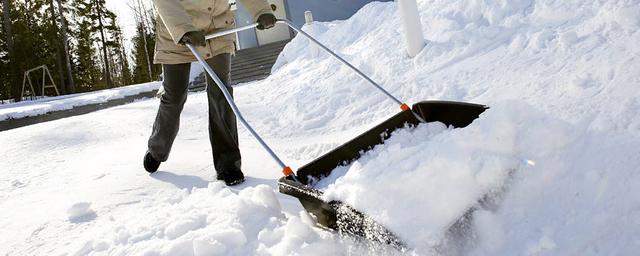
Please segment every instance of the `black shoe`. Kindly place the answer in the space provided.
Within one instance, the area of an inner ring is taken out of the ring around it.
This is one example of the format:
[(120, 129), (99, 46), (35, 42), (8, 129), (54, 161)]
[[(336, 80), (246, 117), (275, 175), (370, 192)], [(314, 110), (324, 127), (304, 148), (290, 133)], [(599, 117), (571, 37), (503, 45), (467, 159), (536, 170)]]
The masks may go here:
[(153, 158), (149, 151), (146, 152), (143, 163), (145, 170), (150, 173), (153, 173), (157, 171), (159, 167), (161, 162)]
[(244, 182), (245, 178), (242, 172), (243, 171), (234, 171), (232, 172), (218, 173), (216, 178), (219, 180), (224, 181), (227, 186), (232, 186), (240, 184)]

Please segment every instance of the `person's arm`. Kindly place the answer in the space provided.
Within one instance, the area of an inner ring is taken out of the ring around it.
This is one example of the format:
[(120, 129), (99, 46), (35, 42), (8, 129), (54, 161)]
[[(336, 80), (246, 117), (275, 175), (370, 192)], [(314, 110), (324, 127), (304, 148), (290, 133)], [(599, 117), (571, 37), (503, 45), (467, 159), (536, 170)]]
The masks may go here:
[(240, 2), (244, 7), (248, 9), (253, 18), (254, 22), (257, 22), (260, 16), (264, 14), (269, 14), (273, 15), (269, 3), (265, 0), (240, 0)]
[[(198, 31), (192, 24), (192, 20), (180, 2), (180, 0), (153, 0), (160, 17), (162, 21), (166, 27), (173, 40), (175, 44), (180, 44), (181, 40), (187, 32)], [(257, 0), (250, 0), (255, 1)]]

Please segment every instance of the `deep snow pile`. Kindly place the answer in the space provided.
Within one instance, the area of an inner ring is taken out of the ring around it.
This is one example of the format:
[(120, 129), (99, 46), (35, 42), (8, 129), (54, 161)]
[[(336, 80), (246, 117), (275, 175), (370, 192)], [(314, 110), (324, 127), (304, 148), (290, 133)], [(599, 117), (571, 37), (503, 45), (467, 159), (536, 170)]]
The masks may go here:
[[(426, 37), (430, 42), (418, 57), (413, 59), (407, 58), (403, 46), (400, 24), (394, 3), (371, 3), (352, 18), (344, 22), (320, 23), (307, 27), (314, 35), (400, 98), (410, 103), (427, 99), (443, 99), (467, 101), (489, 104), (505, 100), (521, 100), (543, 111), (573, 123), (583, 122), (601, 130), (611, 129), (636, 133), (640, 130), (640, 112), (634, 111), (640, 106), (634, 85), (639, 83), (638, 55), (640, 51), (636, 45), (640, 23), (640, 1), (523, 0), (513, 1), (418, 1)], [(298, 37), (285, 48), (276, 65), (276, 72), (265, 83), (257, 83), (250, 93), (256, 98), (267, 102), (269, 112), (284, 113), (275, 118), (280, 126), (285, 127), (291, 133), (342, 130), (368, 124), (388, 116), (398, 110), (391, 101), (376, 91), (367, 83), (324, 53), (314, 56), (313, 46), (302, 37)], [(264, 94), (280, 96), (276, 102)], [(277, 85), (257, 88), (262, 84)]]
[[(403, 131), (347, 169), (329, 195), (358, 205), (403, 235), (418, 234), (421, 240), (406, 238), (416, 254), (449, 253), (432, 247), (447, 239), (441, 231), (452, 218), (482, 194), (506, 183), (507, 187), (497, 208), (477, 210), (472, 219), (472, 234), (465, 237), (468, 247), (455, 249), (473, 255), (584, 255), (605, 254), (630, 255), (640, 250), (639, 198), (636, 192), (640, 179), (637, 168), (640, 164), (640, 48), (640, 1), (519, 0), (515, 1), (418, 1), (428, 45), (417, 58), (406, 58), (394, 3), (370, 3), (349, 20), (315, 24), (305, 28), (392, 92), (410, 103), (427, 99), (448, 99), (486, 104), (493, 107), (467, 129), (447, 130), (434, 124)], [(368, 252), (350, 239), (313, 227), (295, 199), (274, 193), (278, 169), (244, 129), (239, 130), (247, 184), (230, 190), (213, 181), (211, 157), (206, 131), (205, 94), (191, 94), (182, 117), (182, 126), (170, 159), (155, 175), (147, 176), (139, 165), (158, 103), (153, 99), (86, 115), (0, 132), (0, 154), (7, 159), (0, 162), (0, 209), (12, 209), (0, 212), (0, 252), (29, 255), (54, 254), (188, 255), (209, 254), (362, 254)], [(294, 167), (307, 162), (399, 111), (397, 106), (327, 55), (311, 49), (305, 39), (298, 36), (284, 49), (270, 78), (237, 88), (235, 96), (246, 117), (284, 159)], [(405, 208), (371, 209), (373, 199), (387, 205), (402, 199), (383, 192), (403, 193), (409, 201), (429, 203)], [(423, 210), (427, 216), (410, 223), (386, 213), (402, 215)], [(508, 170), (515, 170), (511, 179), (503, 179)], [(388, 251), (371, 252), (386, 255)]]
[[(424, 253), (443, 242), (443, 230), (484, 194), (509, 185), (502, 206), (494, 211), (478, 211), (474, 223), (478, 235), (473, 254), (589, 254), (610, 253), (629, 254), (638, 249), (639, 223), (623, 221), (637, 218), (639, 197), (629, 192), (640, 184), (640, 178), (635, 170), (640, 163), (640, 47), (640, 1), (524, 1), (419, 1), (425, 31), (430, 43), (415, 60), (404, 57), (394, 4), (371, 4), (349, 21), (315, 25), (305, 28), (369, 74), (392, 92), (409, 102), (427, 99), (449, 99), (487, 104), (493, 108), (468, 128), (431, 134), (439, 128), (420, 127), (414, 131), (403, 131), (350, 166), (337, 168), (338, 174), (325, 183), (337, 182), (327, 190), (327, 198), (343, 200), (370, 214)], [(268, 82), (281, 85), (274, 89), (286, 104), (274, 104), (268, 108), (284, 113), (276, 122), (288, 129), (277, 134), (333, 132), (376, 122), (395, 111), (392, 103), (326, 54), (320, 53), (303, 38), (296, 38), (285, 50)], [(514, 170), (512, 184), (504, 184), (508, 170)], [(292, 75), (298, 79), (291, 81), (283, 79)], [(256, 87), (255, 96), (264, 92)]]
[[(433, 253), (434, 249), (442, 248), (447, 241), (443, 235), (470, 207), (480, 207), (479, 200), (491, 200), (498, 204), (497, 210), (493, 208), (478, 211), (472, 221), (479, 240), (479, 253), (518, 254), (534, 254), (546, 249), (557, 249), (559, 254), (570, 254), (577, 251), (630, 253), (629, 248), (620, 248), (616, 240), (591, 241), (604, 233), (622, 240), (640, 235), (636, 225), (625, 227), (617, 220), (637, 217), (635, 209), (640, 200), (633, 196), (626, 196), (629, 190), (640, 184), (634, 166), (638, 164), (638, 139), (619, 140), (607, 133), (593, 132), (551, 117), (526, 104), (514, 101), (497, 103), (468, 128), (448, 130), (440, 123), (422, 125), (416, 128), (399, 130), (383, 145), (376, 147), (350, 166), (340, 167), (318, 186), (326, 189), (325, 196), (328, 200), (341, 200), (365, 212), (398, 235), (420, 254)], [(629, 177), (628, 185), (608, 187), (611, 179), (623, 184)], [(591, 223), (590, 218), (598, 215), (601, 224)], [(508, 208), (509, 203), (517, 205), (517, 209)], [(541, 228), (549, 230), (539, 235)], [(474, 239), (470, 233), (464, 239)], [(576, 232), (583, 229), (593, 232)], [(553, 248), (546, 248), (550, 242)]]

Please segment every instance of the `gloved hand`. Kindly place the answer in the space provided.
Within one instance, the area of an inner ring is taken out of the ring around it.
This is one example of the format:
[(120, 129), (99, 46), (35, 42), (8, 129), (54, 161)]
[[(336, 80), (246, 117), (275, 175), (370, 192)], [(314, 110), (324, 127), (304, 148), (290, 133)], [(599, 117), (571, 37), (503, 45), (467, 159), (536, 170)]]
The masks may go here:
[(180, 41), (180, 43), (184, 45), (186, 44), (190, 44), (197, 47), (202, 47), (206, 46), (206, 42), (205, 35), (203, 32), (199, 31), (190, 31), (185, 34)]
[(275, 26), (277, 20), (274, 14), (270, 13), (267, 13), (260, 15), (257, 20), (258, 25), (257, 28), (258, 30), (262, 30), (271, 28)]

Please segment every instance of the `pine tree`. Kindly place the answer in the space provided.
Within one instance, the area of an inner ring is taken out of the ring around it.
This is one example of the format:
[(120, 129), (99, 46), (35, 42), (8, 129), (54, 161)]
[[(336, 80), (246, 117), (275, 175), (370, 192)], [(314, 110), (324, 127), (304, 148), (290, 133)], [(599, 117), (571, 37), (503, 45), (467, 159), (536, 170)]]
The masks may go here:
[(143, 31), (142, 24), (138, 24), (137, 28), (138, 32), (136, 36), (132, 40), (133, 45), (134, 69), (133, 71), (134, 75), (134, 83), (138, 83), (149, 82), (149, 77), (153, 76), (149, 72), (147, 60), (148, 56), (145, 51), (145, 44)]
[[(13, 45), (13, 56), (6, 65), (13, 70), (13, 93), (13, 98), (19, 99), (22, 85), (22, 75), (25, 71), (42, 65), (47, 65), (52, 71), (59, 70), (52, 73), (55, 82), (57, 81), (58, 88), (62, 89), (64, 83), (63, 60), (63, 55), (59, 31), (59, 26), (56, 21), (58, 15), (52, 1), (37, 0), (35, 1), (13, 1), (5, 0), (7, 4), (3, 5), (3, 8), (7, 7), (11, 10), (7, 12), (3, 12), (3, 16), (7, 17), (11, 24)], [(42, 83), (41, 79), (34, 79), (36, 89), (40, 94)]]
[(58, 70), (59, 82), (58, 89), (64, 94), (66, 90), (66, 86), (63, 68), (63, 54), (61, 50), (61, 42), (62, 38), (60, 36), (59, 29), (56, 19), (57, 14), (54, 5), (53, 0), (48, 0), (49, 7), (48, 12), (50, 16), (51, 26), (49, 29), (51, 36), (50, 42), (52, 43), (55, 50), (56, 62), (57, 72)]
[(119, 59), (120, 57), (120, 63), (122, 67), (122, 78), (123, 76), (122, 83), (124, 85), (129, 85), (133, 83), (133, 77), (132, 72), (128, 58), (128, 56), (124, 47), (124, 39), (125, 38), (121, 37), (120, 42), (120, 48), (121, 46), (120, 54)]
[(1, 49), (6, 49), (6, 53), (5, 50), (0, 51), (0, 64), (3, 70), (9, 70), (9, 72), (2, 72), (0, 79), (0, 86), (2, 86), (2, 90), (0, 90), (0, 99), (4, 99), (10, 97), (20, 101), (20, 96), (16, 93), (19, 86), (15, 67), (10, 63), (15, 62), (15, 51), (13, 33), (13, 26), (11, 16), (11, 8), (9, 0), (3, 0), (3, 10), (2, 35), (0, 43)]
[(110, 56), (112, 56), (111, 60), (112, 62), (116, 79), (116, 84), (121, 85), (127, 85), (131, 83), (131, 72), (124, 48), (124, 41), (121, 29), (118, 25), (115, 25), (113, 32), (113, 40), (110, 44), (111, 48), (111, 52)]
[(142, 1), (138, 0), (134, 0), (134, 6), (131, 7), (136, 15), (137, 29), (136, 37), (135, 35), (132, 40), (133, 45), (134, 67), (134, 82), (139, 83), (151, 81), (158, 78), (161, 71), (160, 65), (153, 65), (152, 61), (154, 57), (155, 37), (153, 26), (155, 26), (155, 20), (146, 8)]
[(79, 86), (78, 90), (83, 91), (89, 91), (96, 87), (100, 78), (100, 73), (96, 64), (96, 52), (93, 46), (94, 42), (92, 30), (92, 23), (86, 18), (81, 18), (81, 21), (79, 22), (76, 37), (77, 42), (76, 53), (75, 72), (77, 81)]
[[(19, 1), (3, 0), (3, 25), (4, 37), (7, 47), (7, 55), (4, 62), (8, 67), (9, 72), (7, 81), (5, 87), (9, 87), (11, 97), (17, 101), (21, 100), (21, 76), (24, 71), (37, 65), (48, 64), (50, 65), (53, 55), (47, 56), (46, 54), (51, 52), (49, 45), (36, 45), (36, 42), (41, 41), (44, 36), (49, 34), (43, 19), (44, 15), (43, 1)], [(38, 48), (38, 52), (33, 50)]]
[(77, 2), (78, 14), (83, 17), (85, 22), (89, 22), (92, 35), (95, 33), (98, 39), (102, 64), (103, 68), (104, 79), (106, 86), (110, 88), (113, 87), (112, 61), (111, 57), (112, 48), (119, 48), (120, 43), (115, 40), (113, 35), (117, 32), (116, 15), (105, 7), (105, 0), (78, 0)]
[[(116, 15), (105, 7), (105, 0), (0, 0), (2, 11), (0, 18), (0, 70), (0, 100), (11, 98), (20, 99), (23, 73), (27, 70), (43, 65), (48, 66), (59, 90), (68, 92), (83, 91), (91, 91), (109, 87), (130, 84), (133, 79), (129, 56), (124, 47), (125, 38), (117, 24)], [(33, 79), (35, 90), (41, 92), (41, 78), (34, 74)]]
[(64, 53), (65, 59), (65, 65), (67, 73), (68, 81), (68, 86), (67, 91), (71, 92), (75, 92), (75, 84), (72, 70), (71, 61), (71, 56), (69, 55), (70, 51), (69, 47), (68, 30), (68, 23), (65, 14), (67, 13), (66, 8), (63, 7), (62, 0), (57, 0), (58, 7), (60, 14), (60, 19), (62, 36)]
[[(157, 35), (154, 28), (155, 28), (157, 24), (156, 25), (157, 22), (153, 15), (150, 15), (148, 19), (150, 20), (150, 25), (149, 23), (150, 28), (148, 34), (148, 38), (147, 43), (148, 41), (147, 54), (152, 61), (155, 57), (155, 48)], [(151, 68), (152, 70), (152, 74), (153, 80), (158, 80), (162, 71), (162, 69), (161, 65), (157, 64), (152, 64)], [(147, 12), (153, 12), (151, 10)]]
[[(15, 58), (10, 65), (17, 69), (18, 79), (22, 78), (22, 74), (27, 70), (38, 66), (45, 65), (55, 71), (56, 63), (56, 59), (55, 50), (51, 41), (52, 35), (51, 31), (52, 25), (46, 10), (45, 1), (13, 1), (12, 16), (14, 23)], [(42, 85), (40, 79), (34, 79), (35, 89), (39, 92)], [(54, 72), (52, 74), (54, 81), (58, 81), (58, 74)], [(17, 88), (17, 94), (20, 94), (22, 88)], [(19, 80), (20, 84), (23, 80)]]

